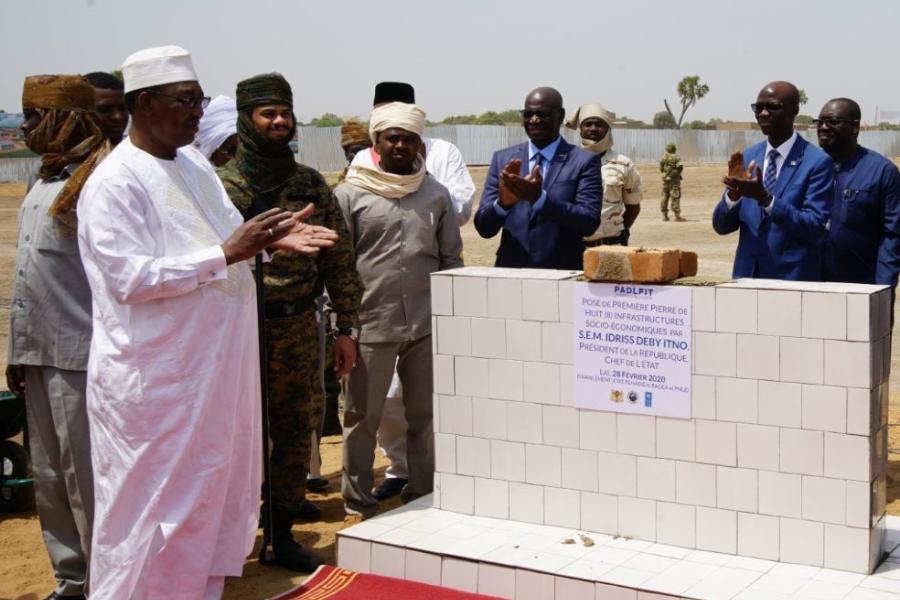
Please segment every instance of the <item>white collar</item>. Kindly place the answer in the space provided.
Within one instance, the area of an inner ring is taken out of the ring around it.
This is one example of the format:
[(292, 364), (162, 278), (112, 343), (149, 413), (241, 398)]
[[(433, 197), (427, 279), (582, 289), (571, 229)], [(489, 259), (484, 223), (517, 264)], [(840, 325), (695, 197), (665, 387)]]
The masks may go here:
[(781, 159), (786, 159), (793, 147), (793, 146), (799, 136), (795, 130), (787, 140), (777, 147), (773, 147), (767, 138), (766, 147), (766, 153), (765, 158), (767, 159), (772, 149), (777, 150)]

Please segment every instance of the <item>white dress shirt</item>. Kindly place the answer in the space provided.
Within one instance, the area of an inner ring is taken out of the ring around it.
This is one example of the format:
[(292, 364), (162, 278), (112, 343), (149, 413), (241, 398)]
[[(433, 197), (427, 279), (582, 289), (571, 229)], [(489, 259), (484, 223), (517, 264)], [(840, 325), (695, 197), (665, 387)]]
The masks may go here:
[(473, 199), (475, 192), (475, 186), (462, 155), (455, 145), (445, 140), (433, 138), (422, 138), (426, 149), (426, 170), (440, 183), (448, 189), (456, 212), (456, 220), (460, 226), (464, 225), (471, 216)]

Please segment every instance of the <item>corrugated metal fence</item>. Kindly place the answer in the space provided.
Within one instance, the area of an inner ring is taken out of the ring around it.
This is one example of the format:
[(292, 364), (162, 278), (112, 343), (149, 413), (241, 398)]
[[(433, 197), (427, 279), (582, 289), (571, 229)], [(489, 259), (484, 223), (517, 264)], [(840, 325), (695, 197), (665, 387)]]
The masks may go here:
[(31, 175), (36, 175), (40, 166), (40, 160), (36, 158), (10, 158), (6, 159), (0, 159), (0, 182), (19, 181), (27, 181)]
[[(615, 149), (638, 163), (658, 162), (667, 143), (676, 142), (681, 160), (687, 163), (724, 162), (732, 152), (765, 139), (760, 131), (649, 130), (645, 129), (614, 129)], [(488, 165), (494, 151), (528, 140), (522, 127), (458, 125), (429, 127), (425, 136), (444, 139), (457, 145), (468, 165)], [(322, 171), (342, 170), (346, 163), (339, 145), (340, 132), (338, 127), (327, 128), (301, 127), (300, 132), (299, 161)], [(863, 145), (887, 156), (900, 157), (900, 131), (865, 131), (860, 133), (859, 141)], [(562, 133), (569, 142), (577, 143), (578, 135), (574, 132), (565, 128)], [(800, 132), (809, 142), (816, 143), (815, 131)]]
[[(758, 131), (727, 131), (614, 129), (615, 149), (638, 163), (652, 163), (660, 158), (667, 143), (676, 142), (681, 160), (687, 163), (725, 162), (731, 152), (763, 140), (763, 135)], [(448, 140), (456, 145), (469, 165), (488, 165), (494, 151), (528, 140), (522, 127), (458, 125), (430, 127), (426, 131), (426, 136)], [(344, 168), (345, 160), (339, 144), (340, 128), (301, 127), (300, 132), (299, 161), (321, 171), (338, 171)], [(860, 133), (859, 141), (864, 146), (890, 157), (900, 157), (900, 131), (865, 131)], [(39, 160), (31, 158), (0, 159), (0, 181), (23, 181), (38, 170)], [(566, 128), (562, 133), (569, 142), (577, 143), (578, 135)], [(809, 142), (816, 143), (815, 131), (800, 132)]]

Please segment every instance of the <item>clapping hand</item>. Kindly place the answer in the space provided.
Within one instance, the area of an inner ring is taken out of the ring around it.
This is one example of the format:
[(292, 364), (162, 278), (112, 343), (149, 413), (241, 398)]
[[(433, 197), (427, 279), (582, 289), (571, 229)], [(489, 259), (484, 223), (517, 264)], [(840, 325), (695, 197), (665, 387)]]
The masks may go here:
[(743, 197), (748, 197), (757, 200), (761, 206), (767, 206), (772, 199), (763, 186), (761, 169), (757, 164), (755, 160), (751, 161), (746, 170), (743, 167), (743, 156), (741, 152), (735, 152), (730, 157), (728, 163), (728, 175), (722, 180), (727, 189), (728, 196), (732, 201), (736, 201)]
[(285, 236), (271, 244), (272, 249), (299, 254), (309, 257), (316, 257), (321, 250), (332, 247), (339, 238), (338, 234), (333, 230), (323, 226), (312, 225), (302, 222), (313, 213), (315, 207), (311, 203), (299, 211), (292, 214), (290, 230)]
[(521, 166), (521, 159), (511, 159), (503, 169), (500, 175), (501, 195), (501, 206), (508, 208), (503, 203), (503, 194), (505, 186), (507, 195), (513, 196), (514, 200), (510, 206), (520, 199), (524, 199), (534, 203), (541, 195), (542, 177), (540, 168), (537, 164), (527, 177), (522, 177), (519, 173)]

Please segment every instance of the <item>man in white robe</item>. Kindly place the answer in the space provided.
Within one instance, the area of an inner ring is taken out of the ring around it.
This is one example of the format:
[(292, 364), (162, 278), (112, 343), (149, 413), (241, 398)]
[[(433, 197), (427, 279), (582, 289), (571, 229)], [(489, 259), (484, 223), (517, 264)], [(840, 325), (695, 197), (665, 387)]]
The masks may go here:
[(133, 120), (129, 138), (120, 143), (89, 179), (78, 205), (78, 239), (85, 270), (92, 291), (94, 332), (88, 364), (87, 401), (95, 476), (95, 515), (91, 580), (91, 600), (220, 598), (226, 576), (239, 575), (258, 531), (261, 450), (259, 358), (254, 281), (246, 260), (268, 247), (311, 253), (332, 243), (333, 232), (300, 224), (296, 215), (275, 208), (243, 223), (206, 158), (191, 145), (208, 98), (204, 97), (187, 51), (170, 46), (138, 51), (123, 63), (126, 101)]

